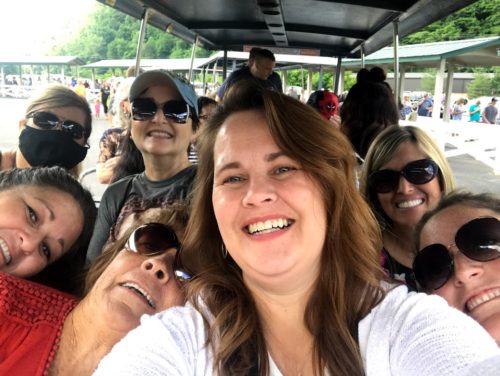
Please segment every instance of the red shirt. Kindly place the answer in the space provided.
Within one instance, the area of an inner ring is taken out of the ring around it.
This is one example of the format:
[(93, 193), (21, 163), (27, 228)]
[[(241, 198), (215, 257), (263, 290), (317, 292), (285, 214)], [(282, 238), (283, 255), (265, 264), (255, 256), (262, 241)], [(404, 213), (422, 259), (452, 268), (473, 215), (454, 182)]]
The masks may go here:
[(78, 302), (73, 296), (42, 285), (12, 276), (4, 273), (0, 273), (0, 375), (33, 376), (46, 374), (56, 352), (60, 335), (65, 318)]

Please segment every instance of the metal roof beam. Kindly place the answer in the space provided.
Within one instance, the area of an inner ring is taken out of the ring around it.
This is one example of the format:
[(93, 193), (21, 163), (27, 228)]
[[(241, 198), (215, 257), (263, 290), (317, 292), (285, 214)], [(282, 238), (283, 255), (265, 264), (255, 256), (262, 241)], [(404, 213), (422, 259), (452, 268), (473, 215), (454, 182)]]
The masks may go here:
[(316, 0), (318, 1), (330, 3), (338, 3), (352, 5), (356, 5), (364, 7), (369, 7), (378, 9), (382, 9), (390, 11), (400, 12), (404, 12), (416, 2), (413, 0), (399, 0), (394, 1), (388, 0)]
[(328, 35), (342, 37), (364, 40), (368, 38), (371, 34), (358, 30), (350, 30), (328, 27), (317, 26), (313, 25), (297, 24), (286, 24), (287, 31), (292, 32), (297, 32)]

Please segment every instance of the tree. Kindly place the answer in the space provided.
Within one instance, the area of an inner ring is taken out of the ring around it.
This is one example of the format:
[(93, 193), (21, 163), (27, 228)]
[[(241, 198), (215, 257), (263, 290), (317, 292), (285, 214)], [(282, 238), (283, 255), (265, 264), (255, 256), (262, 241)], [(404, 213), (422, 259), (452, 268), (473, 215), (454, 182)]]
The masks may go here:
[(492, 94), (492, 83), (489, 77), (483, 73), (478, 73), (472, 81), (468, 84), (467, 89), (467, 93), (469, 98), (476, 98), (482, 96), (488, 96)]
[(443, 19), (433, 23), (425, 28), (406, 37), (401, 40), (401, 44), (406, 44), (427, 43), (433, 41), (443, 41), (472, 38), (476, 38), (482, 36), (496, 36), (500, 34), (500, 12), (497, 11), (500, 9), (500, 0), (480, 0)]

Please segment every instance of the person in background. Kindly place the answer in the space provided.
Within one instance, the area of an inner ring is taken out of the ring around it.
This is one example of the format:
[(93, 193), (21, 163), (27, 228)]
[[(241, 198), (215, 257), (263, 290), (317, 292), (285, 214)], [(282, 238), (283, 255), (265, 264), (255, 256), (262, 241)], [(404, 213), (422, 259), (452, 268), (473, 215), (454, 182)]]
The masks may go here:
[(462, 120), (462, 116), (466, 111), (465, 106), (467, 102), (468, 101), (464, 98), (459, 98), (454, 104), (452, 108), (451, 115), (451, 119), (460, 121)]
[(500, 197), (487, 194), (473, 194), (465, 192), (453, 192), (442, 199), (436, 208), (425, 214), (415, 230), (415, 243), (417, 254), (413, 264), (413, 270), (420, 289), (428, 293), (441, 296), (452, 306), (469, 315), (481, 324), (500, 345), (500, 201)]
[(172, 306), (183, 305), (185, 301), (182, 283), (175, 275), (183, 272), (175, 262), (187, 219), (187, 207), (181, 205), (165, 206), (159, 211), (144, 213), (120, 234), (117, 240), (106, 249), (89, 269), (85, 282), (85, 295), (81, 301), (76, 297), (33, 283), (0, 273), (0, 375), (91, 375), (101, 358), (129, 331), (138, 325), (141, 315), (157, 313)]
[(482, 116), (483, 122), (491, 124), (495, 124), (498, 113), (498, 109), (496, 107), (497, 100), (496, 98), (492, 98), (491, 102), (485, 108), (483, 111)]
[(94, 104), (95, 110), (95, 114), (96, 118), (100, 118), (101, 108), (101, 102), (99, 98), (96, 98)]
[(390, 277), (405, 282), (412, 290), (416, 289), (411, 270), (414, 254), (412, 243), (415, 227), (425, 213), (436, 206), (443, 194), (450, 192), (454, 187), (454, 178), (450, 167), (442, 152), (432, 139), (422, 129), (412, 126), (389, 128), (382, 132), (374, 141), (367, 154), (360, 178), (360, 191), (375, 213), (379, 222), (383, 237), (382, 264)]
[(74, 87), (73, 89), (75, 93), (81, 97), (86, 99), (87, 89), (82, 80), (80, 79), (78, 79), (77, 83)]
[(222, 101), (226, 92), (232, 84), (241, 80), (251, 80), (265, 88), (276, 91), (281, 93), (283, 91), (281, 77), (275, 72), (273, 72), (276, 60), (274, 55), (270, 50), (255, 47), (250, 50), (249, 56), (248, 65), (231, 73), (223, 83), (217, 93), (217, 100)]
[(59, 167), (43, 168), (11, 169), (0, 172), (0, 271), (22, 278), (29, 278), (63, 291), (74, 292), (76, 288), (75, 278), (83, 269), (86, 254), (97, 212), (91, 193), (80, 185), (67, 171)]
[[(116, 169), (120, 159), (120, 145), (127, 131), (130, 127), (131, 121), (131, 112), (129, 98), (129, 94), (130, 88), (134, 80), (133, 77), (122, 80), (119, 85), (115, 94), (113, 103), (115, 116), (113, 116), (112, 127), (105, 130), (102, 135), (99, 144), (100, 152), (96, 166), (96, 174), (98, 181), (102, 184), (107, 184), (111, 182), (111, 178)], [(135, 174), (143, 171), (143, 169), (139, 171), (134, 171)]]
[(340, 118), (338, 114), (339, 106), (339, 101), (337, 95), (329, 90), (325, 89), (326, 90), (319, 90), (312, 93), (308, 99), (307, 104), (311, 106), (317, 110), (325, 119), (331, 122), (338, 128), (340, 127)]
[(340, 109), (341, 129), (347, 136), (351, 142), (358, 156), (358, 160), (362, 162), (373, 140), (380, 132), (389, 127), (398, 125), (400, 116), (399, 111), (389, 86), (385, 81), (385, 73), (376, 66), (369, 71), (365, 69), (358, 72), (357, 83), (352, 86), (347, 95)]
[(419, 103), (417, 112), (419, 116), (421, 116), (430, 117), (432, 113), (433, 107), (433, 99), (429, 97), (428, 93), (424, 93), (422, 100)]
[(41, 167), (60, 166), (69, 170), (73, 175), (78, 176), (81, 170), (81, 162), (85, 159), (89, 147), (88, 142), (92, 129), (92, 113), (87, 101), (68, 88), (62, 85), (52, 84), (42, 89), (31, 98), (25, 111), (25, 117), (19, 121), (20, 134), (18, 146), (14, 150), (0, 153), (1, 170), (13, 168)]
[(189, 200), (196, 167), (188, 161), (188, 149), (192, 135), (196, 130), (198, 122), (197, 96), (192, 86), (181, 78), (168, 71), (160, 70), (150, 70), (135, 78), (129, 93), (132, 117), (132, 123), (127, 134), (129, 139), (141, 153), (145, 168), (144, 172), (127, 176), (108, 186), (102, 197), (93, 236), (89, 247), (88, 260), (93, 260), (100, 252), (109, 235), (110, 230), (127, 201), (134, 198), (147, 199), (158, 197), (175, 200), (185, 201)]
[(108, 107), (111, 91), (110, 85), (108, 80), (105, 80), (102, 84), (101, 88), (100, 89), (100, 99), (103, 107), (103, 111), (106, 118), (108, 115)]
[(214, 99), (204, 96), (198, 98), (199, 124), (198, 129), (196, 133), (194, 133), (189, 147), (188, 155), (188, 159), (191, 163), (196, 164), (198, 163), (198, 158), (196, 150), (196, 138), (199, 131), (204, 126), (215, 111), (217, 107), (217, 103)]
[(481, 103), (479, 99), (476, 103), (471, 105), (469, 109), (469, 121), (472, 122), (480, 122), (481, 118), (481, 109), (480, 105)]
[[(434, 375), (456, 375), (464, 372), (478, 362), (493, 356), (500, 356), (500, 349), (480, 325), (448, 305), (440, 298), (423, 294), (409, 294), (405, 286), (391, 286), (386, 283), (379, 263), (380, 235), (377, 223), (368, 206), (357, 192), (355, 181), (356, 164), (349, 141), (336, 128), (325, 126), (325, 120), (312, 108), (283, 94), (267, 90), (248, 82), (240, 82), (230, 89), (221, 108), (201, 132), (199, 145), (200, 159), (193, 205), (181, 255), (182, 263), (196, 276), (187, 284), (188, 304), (184, 307), (174, 307), (154, 316), (142, 316), (140, 326), (128, 334), (100, 363), (94, 375), (393, 375), (417, 376)], [(303, 132), (305, 123), (309, 132)]]

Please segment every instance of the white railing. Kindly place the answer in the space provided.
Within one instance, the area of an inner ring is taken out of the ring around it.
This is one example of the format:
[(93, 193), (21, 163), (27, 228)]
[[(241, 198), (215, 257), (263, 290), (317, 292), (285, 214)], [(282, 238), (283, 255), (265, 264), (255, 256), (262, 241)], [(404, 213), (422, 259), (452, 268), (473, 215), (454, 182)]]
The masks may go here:
[(446, 157), (450, 157), (458, 155), (467, 154), (490, 167), (495, 174), (500, 174), (500, 125), (461, 121), (455, 121), (445, 122), (427, 117), (418, 117), (417, 122), (404, 121), (400, 121), (400, 125), (412, 125), (420, 127), (430, 133), (445, 152)]

